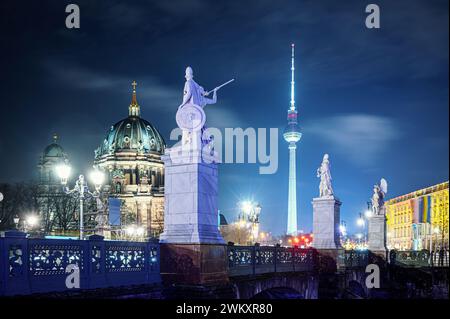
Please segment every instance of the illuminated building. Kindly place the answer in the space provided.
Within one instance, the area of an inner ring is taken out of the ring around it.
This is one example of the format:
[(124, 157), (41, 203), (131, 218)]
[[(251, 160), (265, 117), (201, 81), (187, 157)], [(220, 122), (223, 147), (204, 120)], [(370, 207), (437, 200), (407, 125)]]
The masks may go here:
[(295, 89), (294, 72), (295, 69), (294, 64), (294, 44), (292, 44), (291, 67), (291, 94), (290, 107), (288, 111), (288, 124), (283, 135), (285, 141), (289, 143), (289, 171), (288, 206), (287, 233), (289, 235), (296, 235), (298, 230), (297, 225), (297, 207), (296, 174), (296, 143), (300, 141), (302, 134), (297, 123), (298, 114), (295, 106), (294, 87)]
[(410, 250), (431, 249), (435, 249), (439, 247), (448, 247), (449, 237), (449, 181), (422, 189), (391, 199), (386, 202), (387, 232), (387, 245), (389, 249)]
[(122, 227), (127, 221), (145, 227), (145, 236), (152, 236), (156, 237), (163, 231), (164, 211), (164, 169), (161, 157), (165, 148), (165, 143), (159, 131), (149, 122), (140, 117), (140, 107), (137, 101), (136, 92), (136, 82), (133, 82), (132, 100), (129, 106), (129, 116), (123, 119), (110, 127), (103, 142), (95, 151), (95, 166), (107, 173), (108, 177), (106, 189), (110, 197), (119, 198), (121, 202), (120, 212), (123, 221)]
[(46, 147), (43, 152), (41, 156), (38, 164), (39, 176), (38, 183), (41, 187), (45, 189), (45, 192), (52, 193), (59, 191), (61, 188), (61, 181), (59, 176), (57, 176), (55, 168), (60, 164), (67, 163), (68, 161), (68, 157), (64, 150), (58, 143), (58, 137), (55, 133), (53, 136), (53, 142)]
[(59, 143), (57, 134), (54, 134), (52, 143), (45, 147), (37, 165), (38, 169), (37, 192), (38, 213), (41, 220), (41, 226), (44, 231), (48, 233), (54, 231), (62, 231), (58, 228), (72, 229), (77, 226), (72, 217), (65, 219), (64, 227), (56, 221), (61, 216), (62, 212), (68, 209), (70, 203), (65, 198), (67, 197), (62, 193), (61, 180), (56, 171), (56, 167), (61, 164), (69, 163), (69, 159), (65, 151)]

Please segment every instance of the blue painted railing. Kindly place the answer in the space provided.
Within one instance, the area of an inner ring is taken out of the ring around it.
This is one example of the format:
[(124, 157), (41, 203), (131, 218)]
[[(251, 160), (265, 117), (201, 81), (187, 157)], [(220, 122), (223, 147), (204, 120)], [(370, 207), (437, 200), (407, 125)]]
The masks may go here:
[(403, 251), (391, 250), (389, 254), (389, 260), (391, 264), (401, 267), (432, 267), (436, 268), (441, 267), (449, 267), (449, 251), (447, 250), (432, 251), (426, 250), (415, 251), (411, 250)]
[(314, 270), (316, 251), (313, 249), (303, 249), (296, 247), (264, 246), (255, 245), (253, 246), (236, 246), (233, 244), (228, 244), (228, 268), (229, 276), (240, 276), (264, 274), (278, 272), (278, 273), (287, 272), (306, 272)]
[(369, 263), (369, 251), (367, 250), (346, 250), (344, 253), (344, 264), (346, 268), (365, 268)]
[(44, 293), (77, 290), (77, 288), (66, 288), (67, 266), (71, 264), (77, 265), (80, 276), (80, 289), (91, 289), (148, 284), (157, 284), (161, 283), (159, 243), (155, 242), (104, 241), (102, 236), (92, 236), (87, 240), (41, 239), (26, 238), (24, 232), (5, 232), (5, 236), (0, 238), (0, 295), (27, 295), (35, 293)]

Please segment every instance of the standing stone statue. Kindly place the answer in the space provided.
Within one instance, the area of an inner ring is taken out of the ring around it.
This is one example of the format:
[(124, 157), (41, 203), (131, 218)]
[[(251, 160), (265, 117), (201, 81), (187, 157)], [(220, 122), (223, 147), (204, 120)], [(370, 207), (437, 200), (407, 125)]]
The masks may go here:
[(369, 219), (368, 224), (368, 248), (372, 253), (386, 259), (387, 254), (386, 241), (386, 216), (385, 211), (386, 209), (384, 201), (387, 191), (387, 182), (383, 177), (378, 184), (374, 185), (372, 198), (371, 198), (373, 214)]
[(320, 178), (320, 186), (319, 184), (320, 197), (329, 197), (333, 196), (333, 191), (331, 183), (331, 176), (330, 167), (329, 156), (328, 154), (324, 154), (323, 160), (320, 167), (317, 170), (317, 177)]
[[(211, 139), (206, 132), (206, 128), (205, 124), (206, 120), (206, 115), (203, 109), (207, 104), (215, 104), (217, 101), (217, 91), (222, 87), (234, 81), (233, 79), (217, 87), (210, 91), (205, 91), (203, 87), (196, 83), (193, 79), (193, 71), (191, 67), (187, 67), (185, 73), (186, 80), (183, 93), (183, 100), (177, 111), (176, 120), (179, 127), (183, 130), (182, 139), (182, 144), (193, 149), (199, 148), (203, 145), (207, 145), (211, 149), (213, 148)], [(212, 92), (214, 97), (211, 99), (206, 97)]]
[(371, 200), (372, 204), (372, 208), (374, 215), (379, 215), (384, 214), (384, 199), (387, 192), (387, 181), (383, 178), (382, 177), (379, 184), (374, 185), (372, 198)]
[(203, 106), (216, 103), (218, 87), (210, 91), (214, 93), (212, 99), (206, 97), (210, 92), (205, 92), (203, 88), (194, 81), (192, 68), (188, 67), (186, 71), (183, 101), (176, 114), (176, 121), (178, 126), (182, 131), (182, 141), (167, 149), (161, 158), (164, 163), (165, 173), (164, 220), (164, 230), (160, 237), (161, 271), (164, 282), (169, 284), (174, 283), (188, 285), (221, 284), (228, 283), (227, 256), (227, 247), (218, 228), (218, 190), (219, 180), (218, 165), (220, 161), (217, 152), (205, 151), (201, 135), (205, 128), (206, 116)]
[(203, 108), (206, 104), (215, 104), (217, 101), (217, 88), (213, 90), (213, 97), (212, 99), (205, 97), (210, 94), (210, 92), (206, 92), (203, 87), (196, 83), (193, 79), (193, 72), (192, 68), (188, 66), (185, 72), (185, 76), (186, 80), (184, 88), (183, 101), (179, 108), (180, 110), (184, 105), (189, 104), (194, 104), (199, 106)]

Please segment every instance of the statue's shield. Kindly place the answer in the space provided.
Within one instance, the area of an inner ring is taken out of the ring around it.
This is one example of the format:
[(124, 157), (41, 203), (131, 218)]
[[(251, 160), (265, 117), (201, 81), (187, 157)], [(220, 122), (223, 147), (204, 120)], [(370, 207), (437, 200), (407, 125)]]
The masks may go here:
[(195, 131), (200, 131), (205, 124), (206, 120), (206, 114), (200, 106), (193, 104), (186, 104), (179, 109), (176, 114), (176, 121), (179, 127), (184, 130)]

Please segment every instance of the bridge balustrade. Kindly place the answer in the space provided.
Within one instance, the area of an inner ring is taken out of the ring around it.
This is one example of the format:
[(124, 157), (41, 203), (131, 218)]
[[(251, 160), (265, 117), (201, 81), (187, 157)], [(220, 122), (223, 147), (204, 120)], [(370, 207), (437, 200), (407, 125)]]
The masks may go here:
[(367, 250), (346, 250), (344, 254), (344, 259), (345, 267), (348, 268), (364, 268), (368, 265), (369, 261), (369, 251)]
[(240, 276), (264, 274), (278, 272), (304, 272), (314, 270), (314, 265), (315, 249), (301, 249), (297, 247), (263, 246), (256, 245), (254, 246), (242, 246), (228, 245), (228, 263), (230, 276)]
[(89, 240), (47, 239), (38, 239), (26, 238), (24, 233), (14, 232), (13, 235), (0, 238), (0, 295), (26, 295), (36, 293), (42, 293), (64, 291), (70, 290), (66, 285), (66, 279), (70, 273), (66, 273), (67, 267), (72, 264), (77, 266), (80, 276), (80, 289), (92, 289), (147, 284), (157, 284), (161, 282), (160, 271), (160, 265), (159, 242), (104, 241), (102, 236), (91, 236)]
[(391, 250), (389, 256), (389, 260), (390, 264), (402, 267), (449, 267), (449, 250), (435, 251), (423, 250), (417, 251), (411, 250), (401, 251), (395, 250)]

